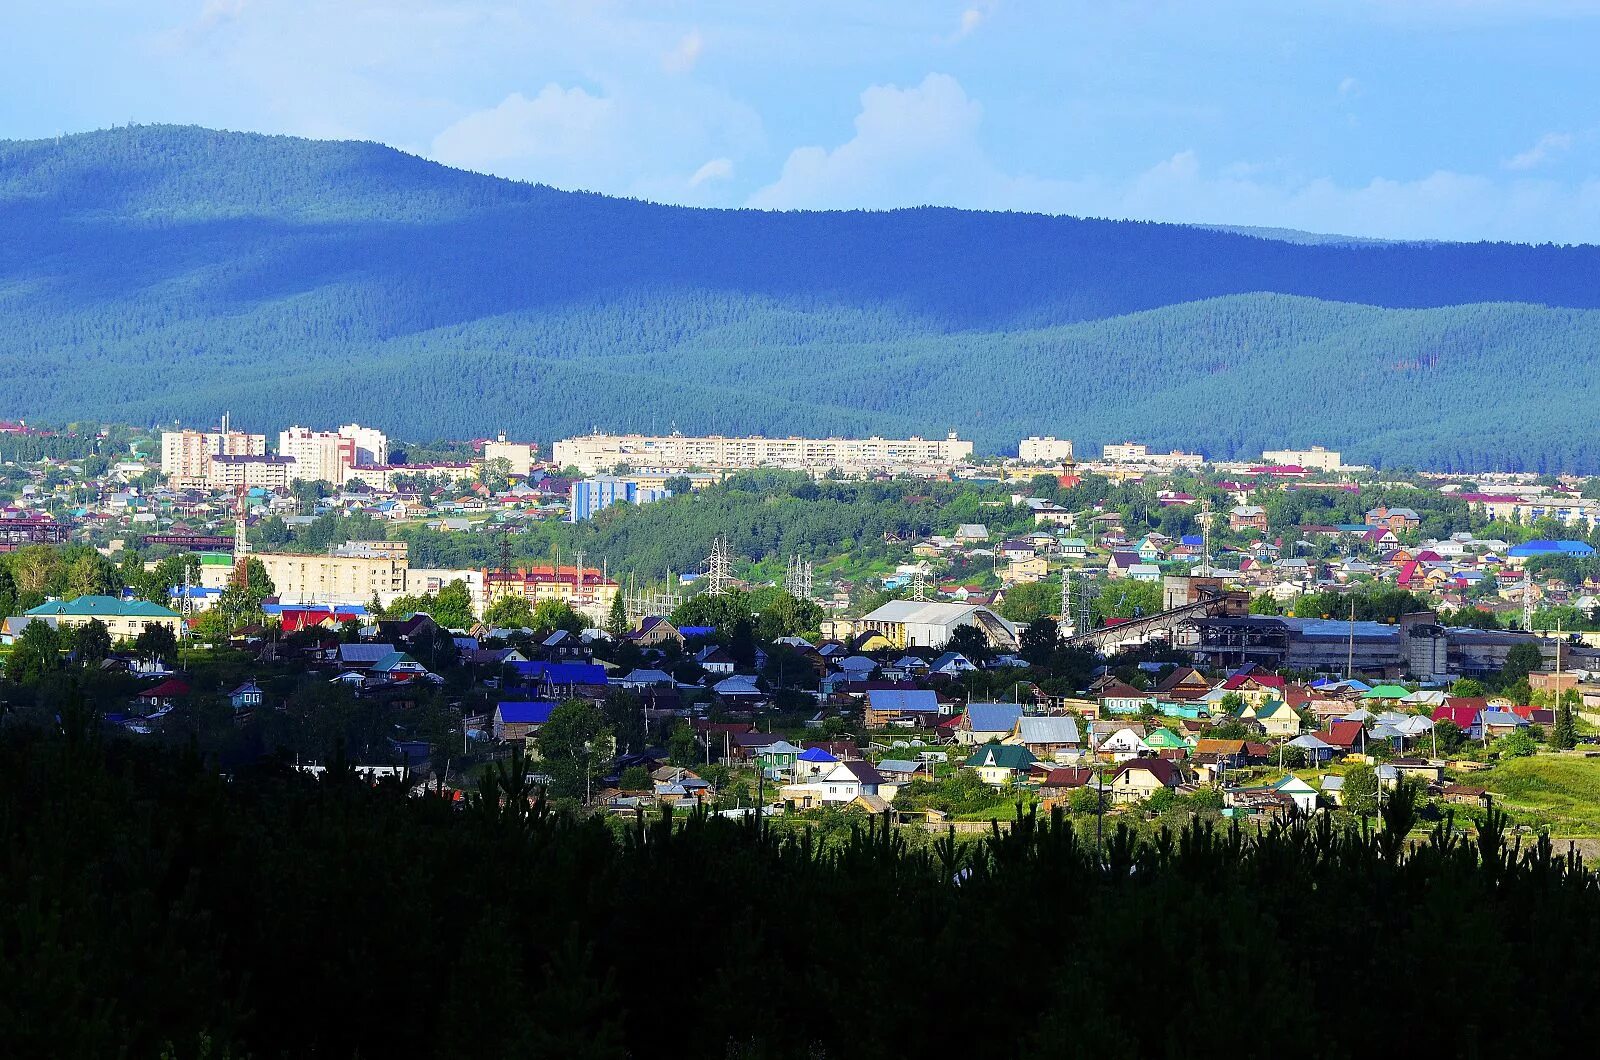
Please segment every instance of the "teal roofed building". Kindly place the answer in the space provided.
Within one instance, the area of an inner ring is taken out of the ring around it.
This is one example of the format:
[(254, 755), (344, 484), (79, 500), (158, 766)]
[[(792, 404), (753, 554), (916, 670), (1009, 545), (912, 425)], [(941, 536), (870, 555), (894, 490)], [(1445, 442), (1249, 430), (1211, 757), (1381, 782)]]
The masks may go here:
[(181, 632), (182, 619), (179, 614), (167, 608), (146, 601), (94, 595), (78, 597), (72, 600), (49, 601), (27, 611), (25, 616), (53, 618), (58, 629), (71, 629), (97, 620), (104, 624), (113, 639), (134, 639), (149, 625), (165, 626), (176, 636)]

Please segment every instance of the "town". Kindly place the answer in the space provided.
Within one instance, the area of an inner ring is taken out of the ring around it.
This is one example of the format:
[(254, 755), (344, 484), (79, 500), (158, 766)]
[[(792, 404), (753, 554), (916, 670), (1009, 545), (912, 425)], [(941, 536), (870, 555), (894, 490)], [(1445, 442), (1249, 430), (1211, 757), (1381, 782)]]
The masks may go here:
[(1289, 814), (1372, 815), (1391, 797), (1414, 800), (1424, 821), (1449, 813), (1469, 824), (1498, 806), (1520, 827), (1578, 841), (1600, 835), (1600, 760), (1585, 750), (1600, 731), (1600, 480), (1489, 473), (1474, 477), (1351, 466), (1327, 448), (1273, 451), (1243, 463), (1119, 442), (1081, 461), (1066, 438), (1022, 438), (1015, 456), (979, 456), (955, 432), (936, 440), (585, 435), (542, 446), (505, 437), (404, 446), (373, 427), (286, 428), (275, 437), (234, 429), (225, 415), (214, 430), (0, 426), (0, 644), (11, 720), (47, 717), (68, 685), (87, 694), (116, 738), (198, 746), (227, 770), (274, 755), (316, 773), (337, 753), (368, 777), (461, 794), (513, 758), (551, 799), (617, 818), (669, 807), (831, 830), (875, 816), (916, 832), (978, 829), (1051, 808), (1146, 829), (1191, 815), (1263, 821)]

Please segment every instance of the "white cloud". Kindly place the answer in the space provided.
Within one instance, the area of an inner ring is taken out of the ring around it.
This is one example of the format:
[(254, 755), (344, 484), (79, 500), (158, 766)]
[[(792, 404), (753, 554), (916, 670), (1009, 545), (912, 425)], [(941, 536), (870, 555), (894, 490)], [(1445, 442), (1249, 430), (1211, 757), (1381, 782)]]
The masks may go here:
[(734, 164), (729, 158), (717, 158), (706, 162), (689, 179), (689, 187), (695, 188), (707, 182), (724, 180), (733, 176)]
[(432, 145), (432, 157), (448, 164), (475, 170), (499, 170), (507, 161), (516, 161), (528, 177), (557, 183), (584, 169), (610, 142), (617, 111), (613, 101), (591, 95), (581, 87), (566, 89), (554, 83), (546, 85), (533, 100), (514, 92), (493, 108), (469, 114), (438, 134)]
[(1004, 172), (985, 152), (980, 135), (983, 111), (953, 77), (933, 73), (916, 87), (875, 86), (862, 94), (853, 137), (834, 148), (807, 146), (791, 152), (779, 178), (750, 197), (749, 205), (766, 208), (884, 208), (930, 204), (1192, 223), (1246, 224), (1360, 236), (1396, 238), (1600, 241), (1600, 179), (1576, 185), (1527, 178), (1505, 179), (1442, 170), (1405, 180), (1377, 177), (1357, 186), (1288, 172), (1282, 163), (1235, 162), (1211, 168), (1192, 148), (1177, 151), (1130, 177), (1083, 175), (1048, 177)]
[(669, 73), (680, 74), (692, 71), (697, 64), (704, 50), (704, 42), (701, 33), (696, 29), (684, 34), (674, 47), (662, 56), (662, 69)]
[(755, 192), (748, 204), (766, 208), (832, 208), (879, 207), (962, 197), (979, 190), (971, 183), (987, 176), (988, 165), (977, 145), (976, 133), (983, 117), (981, 105), (969, 99), (959, 83), (947, 74), (929, 74), (920, 85), (903, 89), (893, 85), (874, 86), (863, 92), (853, 138), (831, 150), (818, 146), (799, 147), (790, 154), (777, 181)]
[(1360, 83), (1355, 77), (1347, 76), (1341, 80), (1338, 86), (1338, 94), (1345, 97), (1352, 96), (1359, 93), (1361, 87)]
[(968, 8), (961, 15), (958, 31), (958, 36), (968, 36), (981, 25), (985, 18), (984, 12), (977, 8)]
[(1523, 171), (1534, 169), (1551, 160), (1553, 156), (1564, 152), (1572, 146), (1575, 139), (1574, 135), (1563, 133), (1545, 133), (1531, 148), (1516, 155), (1506, 161), (1503, 166), (1508, 170)]

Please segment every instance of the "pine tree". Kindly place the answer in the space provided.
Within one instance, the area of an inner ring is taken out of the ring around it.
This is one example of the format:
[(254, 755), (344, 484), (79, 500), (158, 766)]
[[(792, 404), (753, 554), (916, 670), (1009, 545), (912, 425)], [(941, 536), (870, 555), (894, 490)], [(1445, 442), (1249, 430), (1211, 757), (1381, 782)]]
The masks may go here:
[(1576, 745), (1576, 727), (1572, 700), (1576, 697), (1574, 692), (1558, 693), (1558, 704), (1556, 709), (1551, 742), (1554, 747), (1561, 749), (1570, 749)]
[(613, 598), (607, 623), (607, 631), (614, 636), (619, 637), (629, 632), (631, 628), (622, 594), (618, 592)]

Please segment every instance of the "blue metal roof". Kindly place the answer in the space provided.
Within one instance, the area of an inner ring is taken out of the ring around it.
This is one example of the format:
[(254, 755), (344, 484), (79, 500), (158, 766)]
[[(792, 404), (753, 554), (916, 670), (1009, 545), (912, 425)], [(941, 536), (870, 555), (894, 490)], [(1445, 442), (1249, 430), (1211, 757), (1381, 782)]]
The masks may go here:
[(939, 707), (936, 693), (931, 690), (872, 690), (867, 693), (871, 709), (875, 711), (938, 713)]
[(1022, 715), (1021, 705), (1002, 703), (969, 703), (966, 710), (969, 729), (978, 732), (1010, 732), (1015, 726), (1017, 721)]
[(1508, 554), (1518, 558), (1549, 554), (1559, 554), (1583, 557), (1592, 557), (1595, 553), (1594, 548), (1582, 541), (1568, 540), (1533, 540), (1510, 547)]
[(497, 709), (503, 722), (510, 723), (541, 724), (547, 723), (557, 704), (547, 701), (507, 701), (499, 704)]

